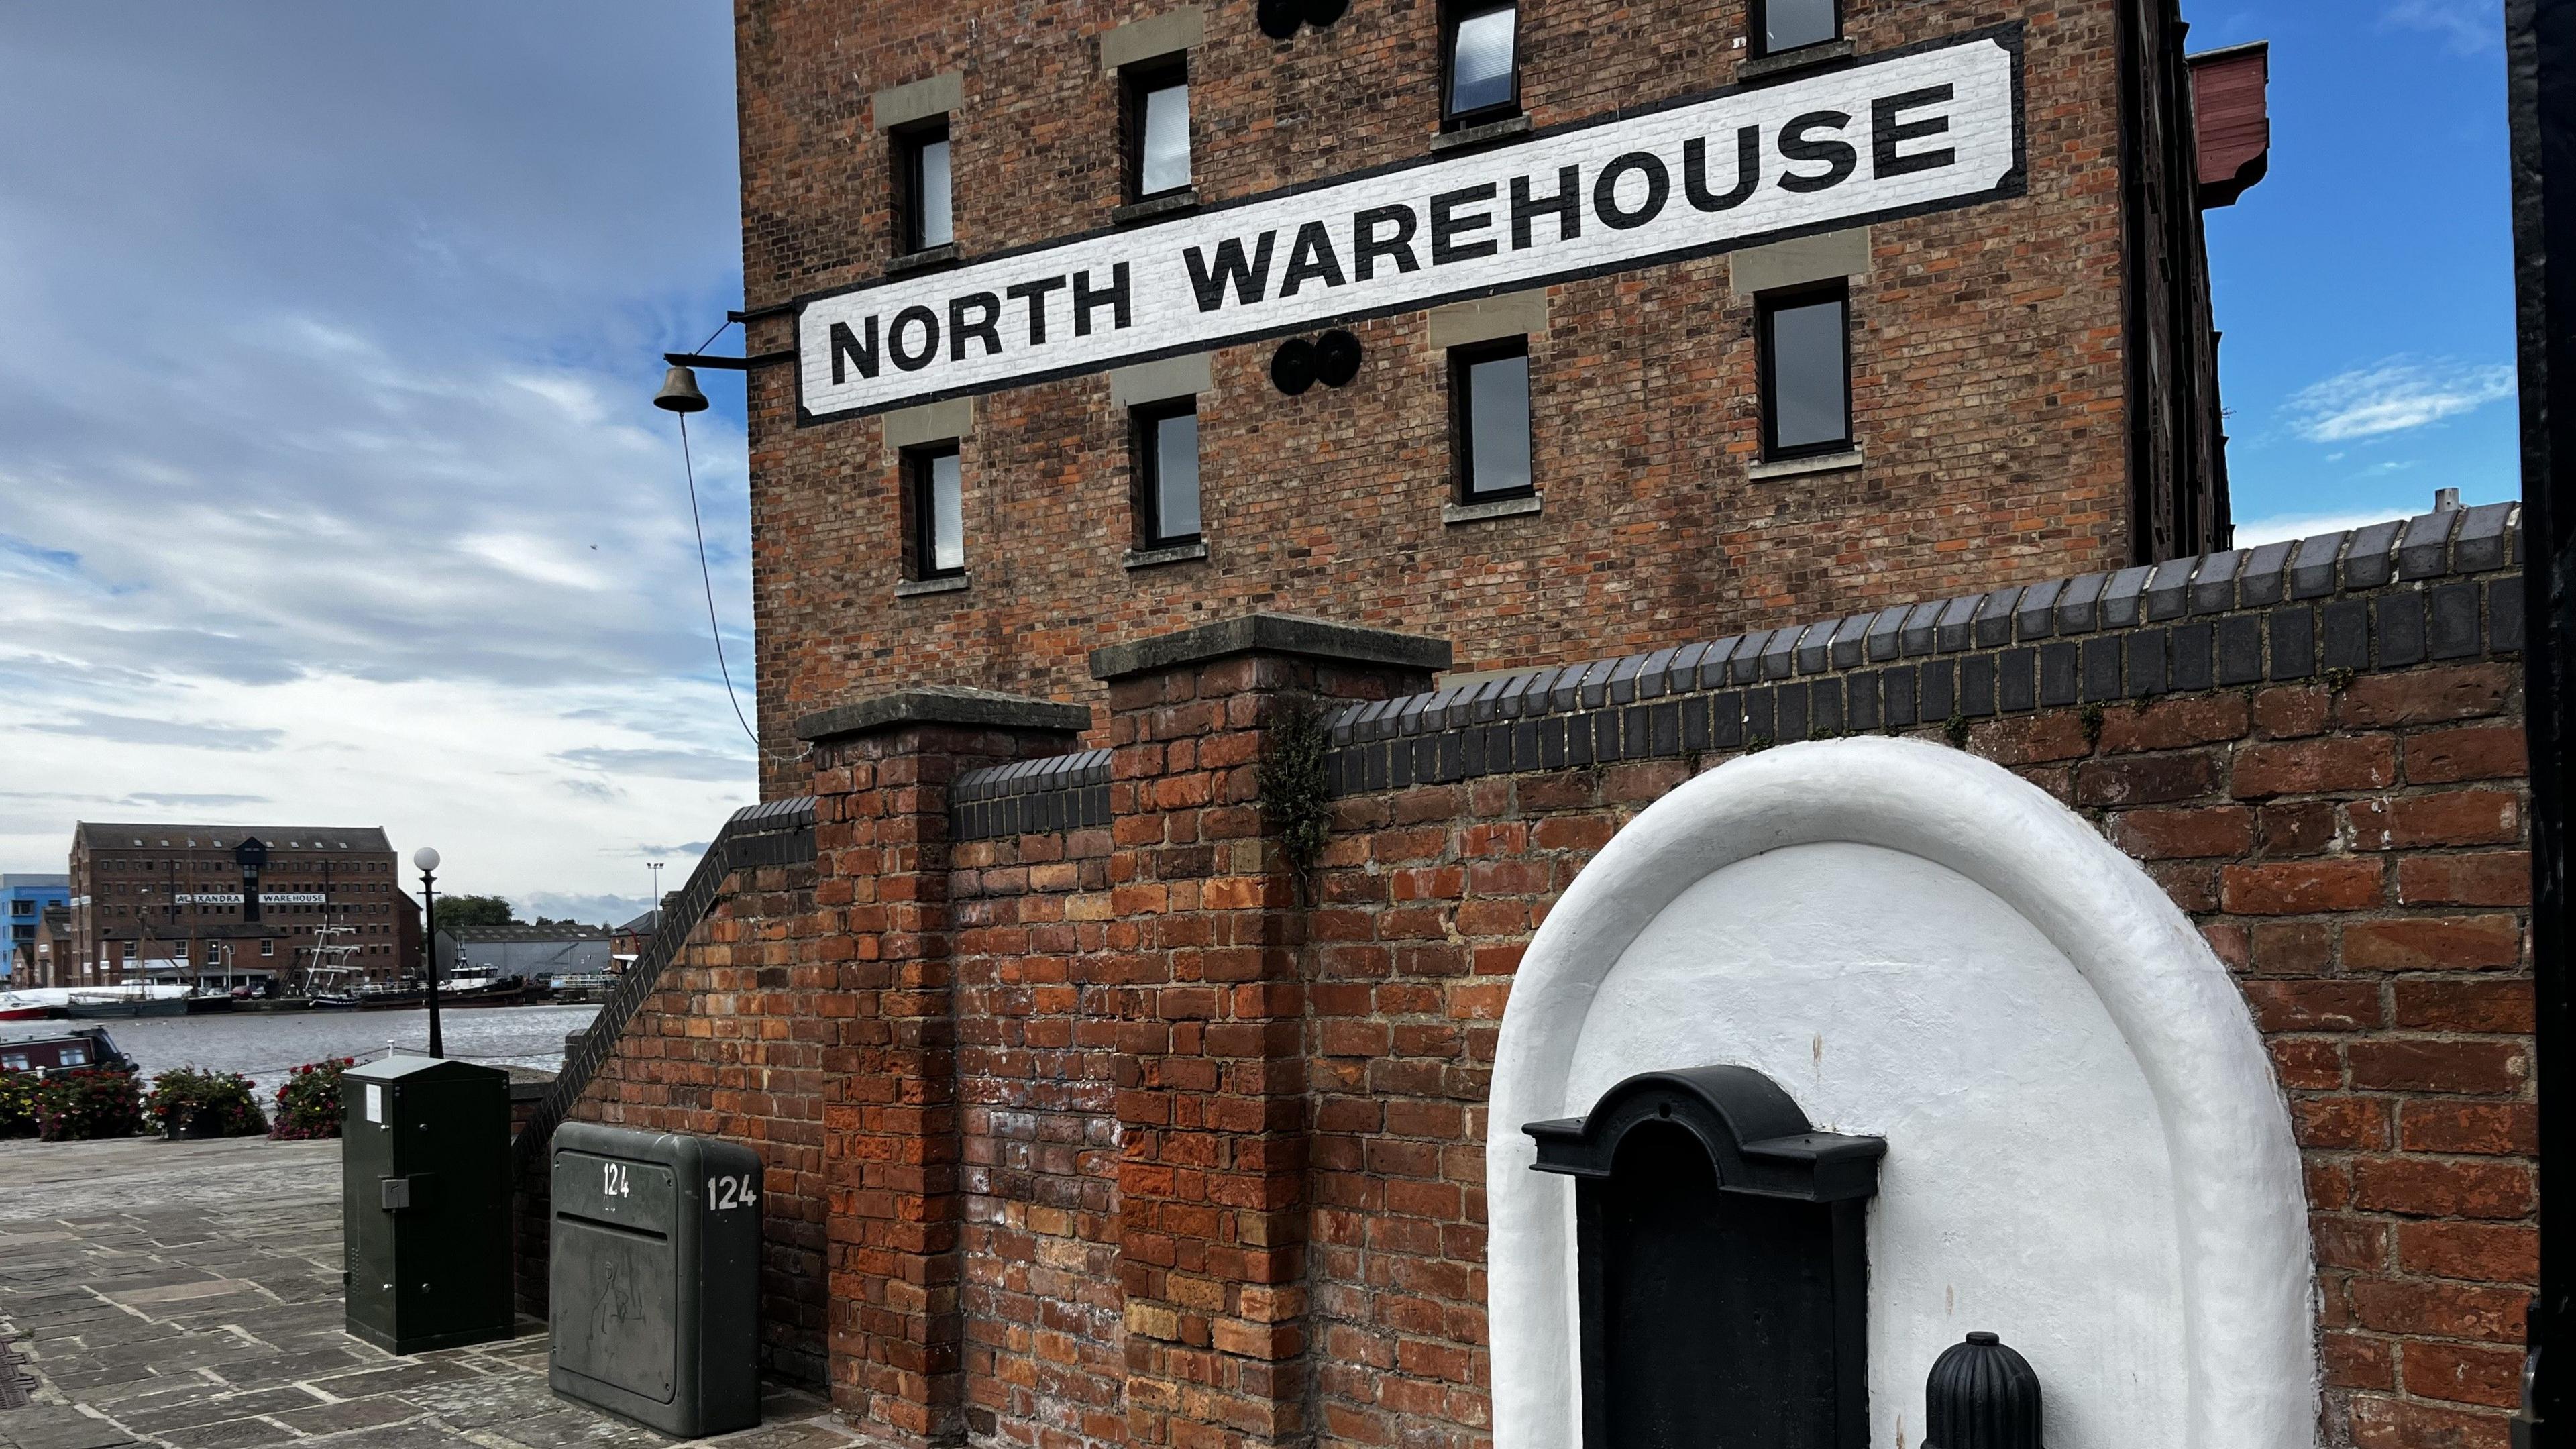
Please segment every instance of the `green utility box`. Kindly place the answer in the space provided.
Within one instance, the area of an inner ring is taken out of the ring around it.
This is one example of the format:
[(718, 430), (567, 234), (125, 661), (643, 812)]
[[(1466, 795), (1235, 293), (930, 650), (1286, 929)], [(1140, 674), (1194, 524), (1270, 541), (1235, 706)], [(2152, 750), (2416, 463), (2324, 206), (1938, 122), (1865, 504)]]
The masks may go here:
[(396, 1054), (346, 1070), (343, 1080), (344, 1293), (348, 1331), (397, 1355), (507, 1338), (513, 1332), (508, 1076), (501, 1070), (427, 1056)]
[(726, 1433), (759, 1424), (760, 1394), (757, 1363), (761, 1161), (751, 1149), (726, 1142), (574, 1122), (559, 1127), (552, 1140), (550, 1278), (552, 1386), (557, 1393), (684, 1439)]

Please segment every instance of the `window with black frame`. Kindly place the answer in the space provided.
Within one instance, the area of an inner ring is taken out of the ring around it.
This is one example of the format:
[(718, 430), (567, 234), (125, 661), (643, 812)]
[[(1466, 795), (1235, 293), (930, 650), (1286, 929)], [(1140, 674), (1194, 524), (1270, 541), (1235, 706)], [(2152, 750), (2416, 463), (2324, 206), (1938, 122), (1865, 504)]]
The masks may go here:
[(1202, 534), (1198, 430), (1193, 397), (1137, 406), (1132, 413), (1138, 547), (1148, 550), (1197, 542)]
[(898, 129), (893, 135), (898, 254), (911, 254), (954, 242), (949, 126), (945, 116)]
[(910, 573), (917, 580), (959, 577), (966, 571), (963, 545), (962, 482), (958, 444), (951, 442), (904, 453), (905, 501)]
[(1121, 70), (1123, 143), (1126, 199), (1132, 203), (1188, 191), (1192, 181), (1188, 74), (1185, 56), (1176, 56), (1129, 66)]
[(1764, 456), (1771, 461), (1847, 451), (1853, 446), (1850, 379), (1849, 300), (1847, 284), (1839, 282), (1823, 287), (1767, 294), (1758, 300), (1758, 341)]
[(1772, 56), (1835, 40), (1841, 37), (1841, 0), (1753, 0), (1751, 17), (1756, 56)]
[(1454, 349), (1450, 353), (1454, 452), (1461, 501), (1471, 503), (1526, 496), (1533, 492), (1529, 366), (1526, 337)]
[(1517, 62), (1517, 9), (1512, 0), (1450, 0), (1442, 6), (1443, 100), (1443, 127), (1454, 130), (1499, 120), (1518, 113)]

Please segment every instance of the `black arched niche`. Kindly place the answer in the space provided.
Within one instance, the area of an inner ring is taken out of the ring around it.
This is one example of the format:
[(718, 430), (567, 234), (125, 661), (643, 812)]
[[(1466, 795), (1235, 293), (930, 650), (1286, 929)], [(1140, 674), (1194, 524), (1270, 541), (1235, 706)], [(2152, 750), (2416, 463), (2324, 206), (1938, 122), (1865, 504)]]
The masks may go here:
[(1536, 1170), (1576, 1177), (1585, 1449), (1864, 1449), (1867, 1443), (1865, 1202), (1874, 1195), (1885, 1139), (1816, 1132), (1793, 1100), (1764, 1074), (1739, 1065), (1637, 1074), (1607, 1092), (1587, 1116), (1525, 1125), (1537, 1144)]

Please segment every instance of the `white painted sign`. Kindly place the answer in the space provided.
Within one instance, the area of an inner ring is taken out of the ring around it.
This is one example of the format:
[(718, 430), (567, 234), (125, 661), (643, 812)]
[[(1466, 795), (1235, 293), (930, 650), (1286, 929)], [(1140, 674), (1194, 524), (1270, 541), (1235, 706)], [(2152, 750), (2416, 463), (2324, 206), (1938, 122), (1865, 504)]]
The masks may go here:
[(261, 892), (259, 900), (264, 905), (326, 904), (328, 900), (327, 894), (318, 892)]
[(183, 904), (219, 904), (238, 905), (243, 903), (245, 897), (240, 892), (218, 893), (180, 893), (173, 896), (175, 902)]
[(1155, 225), (1097, 234), (806, 299), (797, 310), (800, 419), (808, 422), (1002, 388), (1366, 317), (2020, 194), (2026, 187), (2020, 115), (2020, 27), (2014, 25), (1774, 86), (1729, 91), (1534, 134), (1521, 142), (1454, 158), (1417, 161), (1200, 211)]

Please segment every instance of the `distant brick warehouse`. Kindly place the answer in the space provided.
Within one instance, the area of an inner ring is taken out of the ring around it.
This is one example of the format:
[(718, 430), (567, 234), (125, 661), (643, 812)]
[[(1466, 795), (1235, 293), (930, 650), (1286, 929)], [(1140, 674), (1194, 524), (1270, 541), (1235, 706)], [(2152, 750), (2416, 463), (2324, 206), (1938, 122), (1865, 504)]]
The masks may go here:
[[(1756, 1064), (1834, 1130), (1884, 1133), (1884, 1182), (1868, 1216), (1869, 1443), (1920, 1442), (1926, 1345), (2000, 1326), (2047, 1382), (2051, 1445), (2504, 1445), (2536, 1255), (2521, 597), (2509, 508), (2495, 507), (1765, 630), (1435, 690), (1438, 641), (1262, 616), (1099, 650), (1111, 716), (1104, 747), (1081, 749), (1086, 710), (965, 690), (911, 690), (817, 716), (813, 797), (757, 806), (727, 828), (562, 1080), (547, 1113), (738, 1138), (765, 1154), (767, 1355), (894, 1442), (1028, 1445), (1572, 1445), (1543, 1426), (1572, 1400), (1567, 1341), (1532, 1334), (1564, 1258), (1529, 1251), (1530, 1215), (1566, 1184), (1525, 1170), (1533, 1030), (1586, 1021), (1554, 1089), (1586, 1101), (1625, 1061)], [(1728, 836), (1672, 823), (1806, 778), (1825, 786), (1745, 833), (1737, 866), (1659, 864)], [(1567, 992), (1565, 965), (1617, 920), (1640, 933), (1599, 986)], [(2169, 952), (2206, 964), (2190, 990), (2135, 997), (2121, 974)], [(2096, 873), (2144, 893), (2053, 916), (2042, 899)], [(1971, 781), (1913, 824), (1888, 779)], [(1670, 903), (1626, 905), (1602, 886), (1661, 873)], [(1944, 1150), (1984, 1122), (2030, 1151)], [(2033, 946), (2117, 925), (2105, 954)], [(2190, 1123), (2221, 1108), (2251, 1128), (2204, 1139)], [(1310, 857), (1291, 838), (1320, 807), (1329, 830)], [(2018, 850), (2040, 862), (2022, 879), (1991, 867)], [(2157, 1044), (2197, 1018), (2203, 1043)]]
[(311, 960), (318, 928), (343, 928), (347, 934), (323, 938), (354, 948), (344, 963), (362, 979), (399, 979), (420, 969), (418, 909), (402, 891), (393, 850), (381, 829), (86, 823), (77, 825), (70, 857), (68, 937), (54, 944), (43, 986), (80, 986), (215, 976), (270, 977), (285, 985)]
[[(1769, 0), (1701, 4), (1371, 3), (1299, 28), (1295, 5), (894, 3), (854, 9), (748, 0), (738, 20), (760, 696), (771, 794), (803, 790), (787, 730), (804, 712), (926, 678), (1101, 704), (1079, 661), (1097, 642), (1262, 607), (1441, 635), (1467, 671), (1542, 663), (2222, 547), (2229, 525), (2201, 216), (2260, 177), (2266, 145), (2259, 46), (2185, 64), (2173, 0)], [(1308, 388), (1286, 396), (1270, 377), (1281, 347), (1340, 329), (1359, 343)]]

